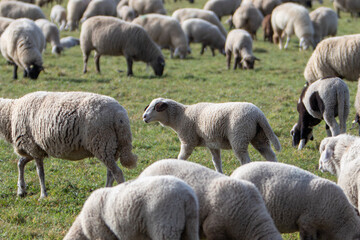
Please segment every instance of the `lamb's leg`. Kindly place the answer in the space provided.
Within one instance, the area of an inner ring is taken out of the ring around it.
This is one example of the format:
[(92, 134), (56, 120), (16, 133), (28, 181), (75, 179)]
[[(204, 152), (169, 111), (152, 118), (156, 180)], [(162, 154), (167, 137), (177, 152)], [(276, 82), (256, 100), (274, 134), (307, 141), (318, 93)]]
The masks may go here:
[[(119, 184), (123, 182), (125, 182), (124, 176), (122, 171), (117, 165), (114, 158), (113, 158), (103, 161), (105, 165), (107, 168), (107, 174), (106, 187), (111, 187), (114, 181), (113, 178), (115, 178), (116, 182)], [(113, 175), (111, 176), (110, 177), (110, 172)]]
[(43, 159), (35, 159), (36, 163), (37, 173), (39, 178), (41, 190), (41, 194), (40, 199), (43, 198), (47, 197), (47, 195), (45, 183), (45, 177), (43, 163)]
[(332, 136), (329, 126), (326, 124), (325, 123), (325, 127), (327, 134), (327, 136), (330, 137)]
[(232, 55), (230, 51), (227, 51), (226, 54), (227, 65), (228, 71), (230, 69), (231, 59)]
[(287, 36), (286, 39), (286, 43), (284, 47), (284, 49), (287, 49), (290, 41), (290, 36)]
[(204, 44), (202, 44), (202, 46), (200, 54), (203, 55), (204, 53), (204, 49), (205, 51), (206, 45)]
[[(301, 216), (298, 221), (298, 222), (300, 237), (301, 240), (314, 240), (318, 239), (317, 232), (313, 227), (308, 225), (309, 221), (309, 217), (305, 216)], [(321, 240), (321, 237), (320, 238)]]
[(274, 152), (271, 148), (271, 145), (269, 141), (264, 132), (264, 131), (260, 130), (256, 135), (251, 141), (251, 143), (256, 150), (268, 161), (271, 161), (276, 162), (277, 160), (276, 154)]
[(212, 55), (214, 58), (215, 54), (215, 49), (212, 47), (210, 48), (212, 52)]
[(212, 160), (217, 172), (223, 173), (222, 168), (222, 163), (221, 158), (220, 149), (210, 149), (212, 156)]
[(234, 62), (235, 60), (233, 69), (236, 70), (237, 66), (241, 64), (240, 63), (241, 59), (239, 55), (235, 55)]
[(32, 160), (31, 158), (23, 157), (19, 159), (17, 164), (18, 166), (18, 180), (17, 187), (18, 185), (17, 195), (21, 197), (24, 197), (26, 194), (26, 186), (24, 178), (24, 170), (25, 166), (28, 162)]
[(91, 52), (85, 52), (87, 53), (83, 53), (83, 60), (84, 66), (83, 71), (84, 75), (87, 71), (87, 64), (90, 53)]
[(181, 144), (181, 148), (180, 152), (178, 156), (178, 159), (187, 160), (188, 158), (191, 154), (194, 149), (194, 146), (193, 145), (185, 144)]
[(131, 57), (126, 57), (127, 65), (127, 76), (132, 76), (133, 74), (132, 68), (133, 62), (133, 61)]
[(340, 134), (340, 128), (333, 115), (329, 114), (326, 112), (324, 112), (323, 116), (324, 120), (329, 127), (330, 127), (331, 135), (332, 136), (336, 136)]
[(13, 79), (17, 79), (18, 78), (17, 73), (18, 66), (15, 64), (14, 63), (13, 74)]
[(24, 69), (23, 76), (24, 78), (28, 78), (29, 76), (28, 77), (28, 72), (25, 70)]
[(98, 54), (99, 53), (95, 51), (94, 57), (97, 74), (98, 73), (102, 72), (100, 70), (100, 56), (102, 55)]
[(232, 148), (234, 151), (235, 156), (238, 158), (242, 165), (250, 162), (251, 161), (248, 152), (248, 146), (249, 142), (242, 141), (240, 142), (236, 142), (236, 145), (232, 146)]

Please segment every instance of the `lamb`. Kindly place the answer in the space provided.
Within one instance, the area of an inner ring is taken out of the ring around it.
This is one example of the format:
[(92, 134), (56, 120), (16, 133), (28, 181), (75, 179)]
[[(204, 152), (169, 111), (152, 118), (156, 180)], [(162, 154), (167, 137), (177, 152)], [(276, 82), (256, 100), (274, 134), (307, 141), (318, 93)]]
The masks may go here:
[(22, 18), (28, 18), (34, 20), (42, 18), (46, 18), (41, 8), (33, 4), (16, 1), (1, 1), (0, 4), (0, 17), (6, 17), (15, 19)]
[(336, 12), (331, 9), (331, 8), (324, 7), (320, 7), (310, 13), (309, 15), (314, 27), (314, 36), (313, 36), (315, 44), (317, 45), (321, 40), (327, 36), (335, 36), (337, 33), (338, 20)]
[(65, 8), (60, 5), (56, 5), (52, 7), (50, 15), (50, 18), (52, 22), (57, 23), (60, 29), (60, 31), (64, 30), (66, 26), (66, 20), (67, 16)]
[[(299, 113), (299, 120), (293, 127), (290, 133), (292, 136), (293, 146), (299, 146), (298, 149), (301, 150), (306, 144), (308, 140), (313, 139), (312, 128), (318, 124), (324, 119), (326, 124), (327, 136), (335, 136), (346, 132), (346, 122), (349, 112), (350, 105), (349, 100), (349, 90), (345, 82), (337, 77), (329, 77), (327, 78), (323, 78), (311, 84), (306, 83), (303, 89), (297, 104), (297, 110)], [(340, 127), (334, 118), (338, 115), (339, 119)]]
[(334, 0), (333, 3), (334, 8), (336, 11), (339, 18), (340, 16), (340, 10), (346, 12), (350, 12), (352, 16), (356, 16), (360, 11), (360, 1), (358, 0)]
[(360, 62), (359, 58), (360, 48), (360, 33), (355, 35), (350, 35), (328, 38), (323, 40), (319, 43), (309, 59), (304, 72), (304, 77), (310, 84), (323, 77), (331, 76), (335, 76), (346, 79), (350, 81), (358, 81), (360, 72)]
[(360, 219), (357, 210), (350, 204), (342, 190), (335, 183), (294, 166), (282, 163), (260, 162), (253, 162), (237, 168), (230, 177), (236, 179), (250, 181), (257, 187), (263, 197), (266, 206), (271, 215), (278, 230), (282, 233), (290, 233), (299, 231), (301, 240), (310, 239), (325, 239), (329, 240), (360, 239)]
[(313, 38), (314, 31), (312, 23), (309, 16), (308, 10), (304, 7), (298, 4), (294, 3), (285, 3), (278, 6), (273, 10), (271, 20), (272, 27), (274, 31), (273, 41), (276, 43), (279, 43), (279, 48), (282, 49), (282, 42), (285, 35), (287, 38), (284, 48), (287, 49), (290, 39), (290, 38), (294, 33), (300, 39), (299, 48), (305, 50), (311, 45), (315, 48), (315, 44)]
[(13, 19), (4, 17), (0, 17), (0, 37), (2, 34), (11, 22), (14, 21)]
[(145, 29), (153, 41), (159, 45), (162, 48), (170, 49), (171, 54), (171, 58), (173, 58), (173, 55), (178, 56), (181, 58), (185, 58), (188, 52), (188, 42), (187, 37), (180, 24), (175, 18), (158, 14), (146, 14), (148, 15), (143, 15), (135, 19), (133, 23), (139, 24), (141, 26)]
[(41, 71), (44, 69), (42, 65), (43, 65), (42, 57), (41, 53), (45, 46), (45, 39), (43, 34), (40, 28), (30, 19), (23, 18), (21, 19), (17, 19), (10, 23), (1, 36), (0, 41), (0, 46), (1, 52), (4, 57), (10, 64), (14, 65), (13, 75), (13, 79), (17, 79), (17, 71), (18, 67), (24, 68), (24, 77), (29, 77), (32, 79), (37, 79)]
[(139, 179), (150, 176), (167, 175), (172, 175), (181, 179), (192, 187), (199, 201), (199, 223), (201, 239), (232, 239), (243, 240), (247, 239), (268, 240), (278, 240), (282, 239), (266, 209), (263, 201), (259, 192), (254, 185), (246, 181), (236, 180), (214, 171), (198, 164), (181, 160), (169, 159), (157, 161), (148, 167), (140, 174)]
[(232, 22), (236, 29), (237, 28), (241, 28), (249, 32), (254, 40), (255, 38), (256, 40), (256, 33), (259, 27), (260, 27), (263, 20), (263, 16), (261, 12), (250, 2), (243, 2), (240, 7), (236, 10), (232, 18)]
[(157, 76), (162, 76), (165, 64), (165, 61), (160, 49), (158, 47), (151, 39), (144, 29), (139, 25), (126, 22), (114, 17), (104, 16), (95, 16), (85, 21), (82, 27), (80, 37), (80, 44), (83, 54), (84, 68), (83, 72), (87, 73), (87, 62), (91, 51), (95, 50), (94, 58), (97, 72), (100, 72), (100, 66), (99, 61), (101, 55), (114, 55), (112, 56), (124, 55), (127, 62), (127, 75), (129, 76), (133, 75), (132, 67), (133, 61), (143, 61), (150, 64)]
[(268, 40), (271, 43), (273, 43), (273, 38), (274, 32), (271, 23), (271, 14), (265, 16), (262, 22), (262, 27), (263, 31), (264, 41)]
[(64, 239), (64, 240), (83, 239), (167, 239), (199, 240), (199, 207), (197, 198), (192, 188), (182, 180), (171, 176), (155, 176), (153, 177), (145, 177), (123, 183), (113, 188), (104, 188), (94, 191), (86, 201), (81, 211)]
[(173, 100), (169, 99), (158, 98), (151, 101), (150, 105), (146, 107), (143, 116), (143, 121), (146, 123), (157, 121), (163, 125), (168, 126), (177, 132), (179, 138), (181, 143), (181, 149), (177, 159), (187, 160), (196, 146), (205, 146), (209, 148), (212, 155), (212, 160), (217, 171), (222, 173), (222, 165), (220, 153), (220, 149), (233, 149), (236, 156), (243, 165), (251, 161), (247, 150), (249, 142), (269, 161), (277, 161), (276, 154), (271, 150), (270, 140), (278, 152), (281, 148), (280, 143), (262, 111), (253, 104), (244, 102), (212, 103), (200, 103), (192, 105), (184, 105)]
[(69, 0), (67, 6), (67, 24), (65, 28), (67, 30), (73, 31), (79, 28), (79, 22), (88, 5), (90, 2), (90, 0)]
[(282, 3), (282, 1), (280, 0), (251, 0), (255, 7), (260, 10), (264, 17), (265, 16), (271, 14), (274, 8)]
[(191, 43), (193, 42), (202, 44), (201, 55), (204, 53), (204, 49), (208, 46), (210, 47), (213, 56), (215, 56), (215, 49), (218, 49), (221, 54), (225, 55), (224, 48), (226, 39), (220, 31), (217, 26), (214, 25), (209, 22), (202, 19), (196, 18), (191, 19), (187, 19), (181, 23), (181, 27), (188, 38), (188, 42)]
[(73, 38), (75, 37), (67, 36), (69, 37), (65, 37), (60, 39), (60, 43), (63, 48), (70, 48), (75, 46), (80, 45), (80, 40), (77, 38)]
[(173, 12), (172, 17), (176, 18), (180, 23), (190, 18), (199, 18), (207, 21), (217, 26), (222, 34), (226, 37), (227, 33), (224, 27), (219, 20), (214, 12), (206, 10), (193, 8), (183, 8), (177, 10)]
[(116, 5), (114, 1), (115, 0), (92, 0), (88, 5), (80, 21), (83, 22), (87, 19), (88, 19), (94, 16), (100, 16), (98, 15), (107, 16), (112, 16), (116, 17), (117, 14), (116, 9)]
[(156, 13), (166, 15), (166, 11), (164, 7), (163, 2), (162, 0), (129, 0), (129, 6), (134, 9), (134, 10), (137, 15), (143, 15), (149, 13)]
[(120, 6), (120, 8), (118, 4), (117, 9), (117, 16), (121, 19), (126, 20), (124, 21), (130, 22), (134, 20), (136, 16), (134, 9), (126, 5), (124, 6)]
[(234, 54), (234, 70), (239, 66), (240, 68), (247, 69), (253, 69), (254, 67), (255, 60), (261, 61), (253, 55), (252, 50), (252, 39), (250, 35), (247, 31), (240, 29), (236, 29), (231, 31), (230, 31), (227, 37), (225, 46), (225, 50), (227, 61), (227, 66), (230, 70), (230, 66), (232, 54)]
[[(35, 21), (36, 25), (41, 29), (46, 41), (50, 43), (52, 47), (52, 53), (55, 54), (59, 54), (63, 51), (63, 47), (61, 46), (60, 39), (60, 34), (59, 30), (55, 24), (45, 19), (39, 19)], [(45, 47), (46, 49), (46, 44)]]
[(233, 15), (236, 10), (240, 5), (241, 4), (241, 0), (208, 0), (204, 6), (204, 8), (202, 9), (212, 11), (216, 14), (219, 19), (220, 21), (222, 17), (222, 16), (231, 15)]
[(96, 157), (107, 166), (107, 174), (106, 187), (111, 186), (115, 178), (118, 183), (124, 182), (124, 177), (121, 169), (117, 166), (116, 161), (119, 157), (122, 165), (129, 168), (136, 167), (137, 156), (132, 153), (132, 137), (129, 119), (126, 111), (115, 99), (101, 95), (83, 92), (34, 92), (17, 99), (0, 99), (0, 135), (8, 142), (12, 144), (15, 151), (21, 157), (18, 163), (19, 176), (18, 181), (18, 196), (26, 195), (24, 176), (25, 165), (31, 160), (35, 159), (41, 187), (41, 199), (47, 196), (44, 178), (43, 159), (48, 156), (70, 160), (79, 160), (89, 157)]

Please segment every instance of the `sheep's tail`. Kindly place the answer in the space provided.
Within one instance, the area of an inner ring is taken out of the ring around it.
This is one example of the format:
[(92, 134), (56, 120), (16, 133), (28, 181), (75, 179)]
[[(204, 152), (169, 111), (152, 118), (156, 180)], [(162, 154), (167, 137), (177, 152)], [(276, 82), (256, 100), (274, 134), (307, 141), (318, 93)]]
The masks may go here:
[(264, 114), (262, 114), (262, 117), (261, 117), (259, 122), (258, 123), (260, 127), (261, 127), (264, 132), (266, 136), (270, 141), (273, 145), (276, 151), (281, 151), (281, 146), (280, 142), (278, 138), (273, 131), (271, 127)]
[(349, 99), (349, 91), (347, 88), (343, 89), (344, 88), (338, 88), (337, 91), (338, 112), (338, 113), (340, 128), (340, 133), (345, 133), (346, 131), (346, 122), (349, 112), (349, 104), (350, 106)]

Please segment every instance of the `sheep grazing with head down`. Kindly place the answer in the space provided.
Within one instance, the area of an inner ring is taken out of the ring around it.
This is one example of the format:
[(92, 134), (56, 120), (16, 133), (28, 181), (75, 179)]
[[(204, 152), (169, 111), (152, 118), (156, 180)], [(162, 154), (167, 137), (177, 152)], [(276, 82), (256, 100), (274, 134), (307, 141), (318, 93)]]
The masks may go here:
[(1, 1), (0, 4), (0, 16), (2, 17), (6, 17), (15, 19), (24, 18), (28, 18), (34, 20), (42, 18), (46, 19), (46, 17), (41, 8), (33, 4), (17, 1)]
[(336, 12), (330, 8), (326, 7), (320, 7), (309, 13), (309, 15), (311, 20), (313, 24), (314, 30), (314, 36), (313, 36), (315, 44), (317, 45), (321, 40), (327, 36), (334, 36), (337, 34), (338, 18)]
[(25, 164), (35, 159), (41, 187), (41, 198), (47, 196), (44, 177), (43, 159), (48, 156), (70, 160), (79, 160), (89, 157), (96, 157), (107, 166), (107, 177), (106, 186), (110, 187), (115, 179), (119, 184), (125, 180), (123, 174), (115, 161), (120, 157), (121, 164), (126, 167), (136, 167), (137, 156), (132, 153), (132, 137), (129, 120), (126, 110), (113, 98), (97, 94), (82, 92), (34, 92), (17, 99), (0, 99), (0, 135), (8, 142), (12, 144), (16, 153), (21, 156), (18, 165), (19, 174), (18, 183), (18, 195), (22, 196), (26, 195), (24, 176)]
[(117, 6), (117, 16), (121, 19), (125, 21), (130, 22), (134, 20), (136, 16), (135, 11), (130, 7), (126, 5), (122, 6), (119, 3)]
[(50, 17), (51, 21), (57, 24), (58, 24), (60, 31), (64, 30), (66, 26), (66, 20), (67, 16), (65, 8), (60, 5), (54, 5), (51, 10)]
[(145, 30), (137, 24), (129, 23), (114, 17), (104, 16), (95, 16), (85, 21), (82, 26), (80, 37), (80, 44), (83, 54), (84, 69), (83, 72), (87, 73), (87, 61), (92, 50), (95, 50), (94, 58), (97, 72), (100, 72), (100, 55), (109, 55), (116, 56), (121, 55), (125, 56), (127, 63), (127, 75), (129, 76), (133, 75), (132, 67), (133, 61), (143, 61), (149, 64), (153, 69), (156, 76), (162, 76), (165, 65), (165, 61), (160, 49), (152, 40)]
[[(63, 47), (61, 46), (60, 39), (60, 34), (59, 30), (55, 24), (53, 23), (52, 23), (46, 19), (39, 19), (35, 21), (36, 25), (41, 29), (46, 41), (50, 43), (52, 47), (52, 53), (55, 54), (59, 54), (63, 51)], [(46, 44), (45, 47), (46, 49)]]
[(65, 29), (67, 30), (74, 31), (79, 28), (79, 26), (80, 20), (87, 7), (90, 2), (90, 0), (69, 0), (67, 6), (67, 23)]
[(253, 104), (244, 102), (212, 103), (200, 103), (192, 105), (184, 105), (173, 100), (169, 99), (158, 98), (153, 100), (145, 109), (143, 119), (146, 124), (157, 120), (163, 125), (168, 126), (176, 131), (181, 142), (181, 149), (177, 159), (187, 160), (196, 146), (205, 146), (209, 148), (211, 152), (214, 165), (218, 172), (222, 172), (222, 165), (220, 153), (220, 149), (233, 149), (236, 156), (243, 165), (251, 161), (247, 150), (250, 142), (268, 161), (277, 161), (276, 155), (271, 148), (270, 141), (278, 152), (281, 148), (280, 143), (262, 111)]
[(197, 198), (192, 188), (182, 180), (171, 176), (155, 176), (151, 177), (145, 177), (123, 183), (113, 188), (104, 188), (94, 191), (86, 201), (81, 211), (64, 239), (64, 240), (85, 239), (122, 239), (126, 240), (137, 239), (149, 239), (158, 240), (162, 239), (185, 240), (199, 240), (199, 206)]
[(116, 17), (117, 14), (116, 9), (116, 4), (114, 0), (91, 0), (81, 18), (80, 22), (84, 22), (85, 20), (90, 18), (94, 16), (112, 16)]
[(219, 19), (220, 21), (222, 17), (228, 15), (233, 15), (236, 10), (240, 5), (241, 4), (241, 0), (208, 0), (204, 6), (204, 8), (202, 9), (212, 11), (216, 14)]
[(251, 1), (257, 9), (259, 9), (263, 15), (264, 16), (271, 14), (274, 8), (282, 3), (282, 1), (280, 0), (251, 0)]
[(360, 1), (358, 0), (334, 0), (333, 3), (334, 8), (336, 11), (339, 18), (340, 16), (340, 10), (346, 12), (350, 12), (353, 17), (356, 17), (357, 15), (360, 11)]

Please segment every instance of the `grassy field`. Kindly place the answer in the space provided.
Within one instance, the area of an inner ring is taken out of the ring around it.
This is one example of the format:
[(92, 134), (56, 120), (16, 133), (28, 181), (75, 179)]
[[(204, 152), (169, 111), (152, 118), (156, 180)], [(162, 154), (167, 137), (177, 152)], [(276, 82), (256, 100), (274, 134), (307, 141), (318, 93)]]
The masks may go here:
[[(72, 48), (59, 57), (52, 55), (49, 45), (43, 57), (46, 71), (35, 81), (23, 78), (20, 70), (18, 80), (12, 80), (12, 66), (7, 65), (4, 59), (0, 57), (0, 96), (4, 98), (18, 98), (27, 93), (40, 90), (53, 91), (86, 91), (107, 95), (115, 98), (127, 109), (131, 122), (134, 151), (139, 156), (138, 167), (132, 170), (122, 168), (127, 180), (136, 178), (143, 169), (157, 160), (167, 158), (176, 158), (180, 148), (180, 144), (175, 132), (158, 124), (145, 124), (142, 120), (143, 109), (153, 99), (159, 97), (170, 98), (186, 104), (191, 104), (204, 101), (211, 102), (244, 101), (254, 103), (264, 112), (281, 143), (282, 151), (277, 154), (279, 162), (292, 164), (334, 181), (334, 177), (317, 170), (319, 157), (318, 148), (321, 141), (326, 135), (324, 123), (315, 128), (314, 134), (315, 140), (309, 143), (304, 150), (299, 151), (292, 147), (289, 131), (298, 118), (296, 104), (304, 83), (303, 70), (312, 51), (299, 52), (298, 47), (298, 39), (293, 36), (289, 49), (281, 52), (278, 47), (262, 40), (262, 31), (258, 30), (258, 41), (254, 41), (254, 53), (261, 61), (257, 62), (253, 71), (227, 70), (224, 56), (218, 54), (213, 58), (209, 50), (201, 57), (199, 45), (192, 44), (192, 53), (187, 60), (170, 59), (170, 51), (164, 50), (166, 65), (163, 77), (155, 78), (151, 69), (147, 70), (143, 62), (134, 63), (134, 77), (126, 77), (126, 63), (124, 57), (101, 57), (102, 74), (96, 74), (93, 62), (90, 58), (88, 73), (82, 74), (82, 54), (79, 47)], [(95, 158), (74, 162), (51, 158), (45, 160), (46, 184), (49, 196), (39, 201), (40, 189), (34, 161), (28, 164), (25, 171), (28, 195), (24, 198), (17, 197), (17, 158), (11, 145), (1, 140), (0, 145), (0, 239), (62, 239), (71, 225), (86, 199), (92, 191), (105, 186), (106, 168)], [(349, 14), (343, 14), (339, 22), (338, 35), (360, 33), (360, 21), (351, 19)], [(213, 169), (210, 152), (204, 148), (197, 148), (190, 157), (189, 161), (200, 163)], [(241, 164), (231, 151), (222, 151), (224, 173), (228, 175)], [(355, 112), (353, 105), (357, 85), (353, 82), (348, 82), (351, 98), (351, 110), (347, 124), (348, 132), (354, 135), (358, 133), (357, 129), (350, 129)], [(206, 0), (196, 0), (196, 4), (190, 5), (186, 0), (174, 2), (167, 0), (166, 7), (169, 13), (178, 8), (191, 6), (202, 8)], [(260, 161), (265, 160), (249, 145), (251, 161)], [(62, 32), (61, 36), (79, 36), (79, 32)], [(284, 239), (298, 239), (298, 234), (284, 235)], [(46, 7), (45, 12), (49, 17), (50, 7)], [(330, 6), (330, 2), (326, 0), (325, 5)]]

